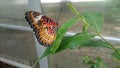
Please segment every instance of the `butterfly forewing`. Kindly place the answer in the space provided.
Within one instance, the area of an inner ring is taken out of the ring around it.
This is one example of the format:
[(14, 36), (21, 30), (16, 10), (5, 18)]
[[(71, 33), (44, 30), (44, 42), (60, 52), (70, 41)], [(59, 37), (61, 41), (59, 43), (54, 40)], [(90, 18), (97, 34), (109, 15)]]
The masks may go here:
[(51, 46), (54, 41), (56, 38), (56, 34), (58, 27), (58, 23), (54, 22), (52, 19), (47, 16), (44, 16), (39, 13), (40, 12), (32, 11), (27, 11), (25, 14), (25, 18), (27, 22), (28, 22), (30, 26), (33, 30), (39, 43), (45, 46)]

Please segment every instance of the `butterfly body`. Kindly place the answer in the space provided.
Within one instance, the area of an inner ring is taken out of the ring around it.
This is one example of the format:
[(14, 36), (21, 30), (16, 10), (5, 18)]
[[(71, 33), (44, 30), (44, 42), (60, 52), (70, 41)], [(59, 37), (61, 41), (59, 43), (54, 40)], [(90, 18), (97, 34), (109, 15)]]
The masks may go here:
[(39, 12), (33, 11), (27, 11), (25, 14), (25, 18), (27, 21), (27, 23), (28, 21), (31, 27), (32, 29), (33, 27), (33, 30), (39, 43), (45, 46), (51, 46), (55, 39), (56, 39), (56, 35), (58, 27), (58, 23), (55, 22), (50, 18), (46, 16), (41, 15)]

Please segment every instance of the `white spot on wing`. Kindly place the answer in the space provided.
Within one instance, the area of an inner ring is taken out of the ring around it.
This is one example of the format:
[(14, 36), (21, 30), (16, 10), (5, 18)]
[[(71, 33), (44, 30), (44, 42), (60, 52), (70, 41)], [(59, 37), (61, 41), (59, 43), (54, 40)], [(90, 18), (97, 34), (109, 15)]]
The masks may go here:
[(42, 15), (38, 15), (40, 16), (36, 16), (36, 18), (33, 18), (36, 20), (34, 21), (38, 23), (38, 19), (39, 21), (42, 17)]

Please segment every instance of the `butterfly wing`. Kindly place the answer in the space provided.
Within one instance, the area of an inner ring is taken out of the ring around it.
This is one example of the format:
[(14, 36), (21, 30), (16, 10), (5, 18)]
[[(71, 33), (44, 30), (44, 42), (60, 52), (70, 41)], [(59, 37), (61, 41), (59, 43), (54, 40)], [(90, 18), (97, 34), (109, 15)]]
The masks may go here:
[(50, 18), (46, 16), (41, 15), (39, 12), (33, 11), (27, 11), (25, 14), (25, 18), (27, 22), (28, 22), (30, 26), (33, 30), (39, 43), (45, 46), (51, 46), (55, 39), (56, 39), (56, 35), (58, 27), (58, 23), (55, 22)]

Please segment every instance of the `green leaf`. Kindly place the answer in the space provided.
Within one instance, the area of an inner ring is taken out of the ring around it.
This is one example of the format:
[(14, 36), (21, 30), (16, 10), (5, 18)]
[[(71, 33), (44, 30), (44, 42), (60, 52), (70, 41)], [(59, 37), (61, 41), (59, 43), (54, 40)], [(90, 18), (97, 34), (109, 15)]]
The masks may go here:
[(101, 13), (90, 11), (92, 12), (83, 12), (82, 15), (85, 20), (88, 25), (89, 23), (89, 26), (97, 32), (101, 32), (103, 25), (103, 21), (104, 23), (103, 17)]
[(57, 51), (59, 51), (69, 48), (73, 48), (80, 47), (82, 43), (83, 43), (97, 35), (93, 34), (83, 33), (79, 33), (73, 36), (69, 37), (67, 37), (63, 38), (62, 42), (61, 42), (60, 46)]
[(104, 63), (102, 59), (100, 57), (96, 57), (96, 59), (95, 63), (97, 68), (107, 68), (109, 67), (105, 64), (107, 63)]
[(91, 40), (87, 40), (85, 43), (81, 44), (81, 46), (86, 47), (102, 47), (111, 48), (109, 49), (113, 48), (107, 44), (109, 43), (107, 43), (102, 40), (97, 40), (89, 39)]
[(39, 60), (36, 60), (33, 66), (33, 67), (36, 66), (39, 61), (45, 57), (53, 53), (50, 51), (50, 48), (47, 48), (42, 55), (42, 56), (37, 59)]
[(105, 64), (107, 63), (104, 63), (102, 59), (99, 57), (94, 58), (96, 59), (89, 57), (91, 56), (86, 56), (84, 57), (83, 58), (84, 64), (88, 64), (91, 65), (90, 68), (107, 68), (109, 67)]
[(98, 68), (96, 64), (92, 64), (90, 68)]
[(113, 57), (120, 61), (120, 54), (116, 52), (113, 52), (112, 55)]
[(58, 47), (59, 49), (59, 46), (64, 36), (68, 30), (70, 28), (76, 23), (80, 20), (78, 18), (74, 18), (69, 20), (60, 27), (57, 33), (57, 35), (56, 39), (53, 44), (51, 48), (51, 50), (54, 54), (56, 51)]
[(72, 18), (74, 19), (71, 19), (65, 23), (60, 27), (58, 31), (56, 40), (54, 41), (53, 45), (46, 49), (40, 58), (41, 59), (51, 54), (54, 54), (59, 46), (61, 42), (61, 41), (63, 38), (68, 29), (76, 23), (77, 23), (78, 19), (76, 18)]
[[(94, 40), (94, 39), (90, 39), (93, 38), (94, 36), (90, 38), (86, 37), (86, 35), (82, 36), (83, 34), (81, 33), (76, 34), (75, 36), (67, 36), (63, 38), (59, 48), (58, 48), (58, 50), (57, 50), (58, 53), (60, 51), (68, 48), (75, 48), (79, 46), (81, 46), (81, 47), (106, 47), (106, 48), (110, 48), (111, 49), (113, 47), (109, 46), (106, 42), (103, 41), (103, 40)], [(78, 35), (79, 37), (77, 37), (78, 39), (73, 39), (76, 35)], [(74, 43), (69, 43), (69, 42), (75, 41)], [(80, 40), (81, 39), (84, 38), (84, 40)], [(74, 44), (76, 42), (76, 45)], [(82, 37), (80, 37), (81, 35)], [(71, 40), (72, 38), (73, 40)], [(92, 36), (92, 34), (91, 35)], [(79, 41), (78, 40), (79, 39)], [(83, 41), (81, 42), (81, 41)], [(70, 45), (70, 44), (72, 44)], [(77, 45), (79, 45), (77, 46)], [(85, 33), (84, 33), (85, 34)], [(94, 35), (94, 34), (93, 34)], [(85, 37), (85, 38), (84, 37)], [(86, 38), (86, 39), (85, 39)], [(77, 42), (78, 42), (78, 43)], [(80, 42), (80, 43), (79, 42)], [(69, 44), (68, 43), (69, 43)]]
[[(81, 43), (82, 45), (83, 46), (82, 42), (83, 43), (87, 42), (86, 41), (94, 37), (96, 35), (94, 34), (80, 33), (79, 33), (73, 36), (67, 36), (63, 38), (59, 48), (58, 48), (57, 52), (58, 52), (65, 49), (70, 48), (75, 48), (81, 46)], [(42, 58), (43, 58), (48, 55), (50, 54), (54, 54), (53, 53), (50, 49), (52, 48), (50, 47), (48, 48), (47, 48), (41, 57)]]
[(50, 47), (46, 49), (42, 55), (39, 60), (40, 60), (47, 56), (51, 54), (54, 54), (50, 51)]
[(93, 59), (89, 56), (85, 56), (83, 57), (82, 57), (84, 65), (85, 64), (94, 64), (94, 61), (92, 61)]
[(100, 68), (98, 67), (103, 68), (100, 66), (103, 66), (103, 63), (101, 58), (100, 57), (96, 57), (96, 61), (95, 62), (97, 67)]

